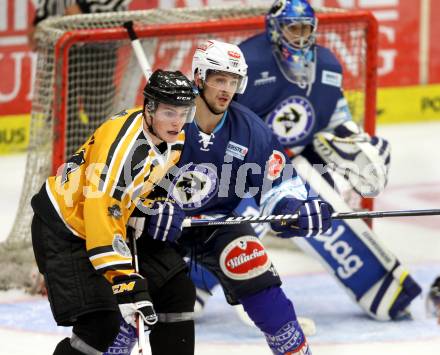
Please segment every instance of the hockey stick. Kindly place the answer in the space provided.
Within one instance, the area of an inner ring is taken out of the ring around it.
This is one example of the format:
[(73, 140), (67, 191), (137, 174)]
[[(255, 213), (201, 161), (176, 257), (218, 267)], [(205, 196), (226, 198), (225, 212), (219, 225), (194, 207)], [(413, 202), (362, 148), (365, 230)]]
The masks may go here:
[[(138, 354), (141, 355), (145, 355), (147, 354), (145, 334), (145, 326), (143, 321), (140, 315), (139, 314), (136, 318), (137, 331), (138, 339)], [(132, 234), (130, 234), (130, 245), (132, 249), (133, 258), (134, 264), (134, 268), (137, 274), (139, 271), (138, 254), (137, 252), (136, 237)]]
[[(126, 29), (130, 39), (132, 47), (134, 51), (138, 62), (145, 76), (147, 83), (152, 72), (152, 70), (147, 58), (144, 52), (141, 44), (134, 30), (133, 25), (133, 21), (123, 23), (123, 27)], [(137, 326), (138, 344), (138, 355), (146, 355), (147, 353), (146, 347), (145, 330), (145, 326), (143, 321), (139, 314), (136, 319)], [(138, 255), (137, 253), (136, 238), (131, 234), (130, 241), (133, 250), (134, 266), (136, 273), (139, 273)]]
[(132, 47), (134, 51), (139, 64), (144, 74), (147, 81), (152, 73), (151, 66), (144, 52), (141, 44), (136, 34), (133, 27), (133, 21), (128, 21), (123, 24), (123, 27), (126, 29), (130, 39)]
[[(211, 220), (207, 219), (196, 219), (186, 218), (183, 223), (183, 227), (219, 226), (224, 225), (232, 225), (256, 223), (261, 223), (287, 221), (297, 221), (298, 215), (286, 214), (288, 215), (249, 216), (227, 217), (229, 218)], [(423, 209), (421, 210), (401, 210), (379, 211), (347, 212), (336, 212), (332, 214), (332, 219), (352, 219), (377, 218), (400, 217), (421, 216), (440, 215), (440, 209)]]

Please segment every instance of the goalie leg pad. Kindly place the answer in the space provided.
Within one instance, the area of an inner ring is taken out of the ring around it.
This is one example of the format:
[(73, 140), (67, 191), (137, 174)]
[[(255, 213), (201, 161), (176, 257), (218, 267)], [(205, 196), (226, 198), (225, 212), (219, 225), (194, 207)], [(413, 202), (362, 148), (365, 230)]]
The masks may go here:
[(365, 293), (359, 301), (359, 304), (378, 320), (399, 319), (401, 315), (405, 315), (404, 311), (409, 305), (413, 299), (421, 293), (421, 288), (413, 279), (406, 270), (401, 267), (399, 262), (396, 261), (395, 267), (390, 271)]
[[(290, 239), (302, 249), (316, 257), (323, 265), (327, 267), (355, 300), (369, 315), (378, 320), (389, 320), (397, 317), (421, 291), (419, 287), (400, 264), (396, 257), (384, 247), (372, 230), (361, 220), (335, 220), (331, 231), (312, 238), (296, 238)], [(293, 162), (300, 176), (309, 183), (315, 193), (334, 207), (336, 211), (350, 211), (349, 207), (343, 200), (311, 165), (304, 157), (296, 157)]]
[(310, 350), (303, 332), (298, 322), (292, 302), (286, 296), (280, 287), (270, 287), (255, 294), (239, 299), (244, 309), (255, 324), (264, 334), (269, 347), (275, 355), (292, 354), (311, 354)]
[[(313, 238), (296, 238), (292, 239), (300, 248), (310, 253), (329, 269), (333, 271), (332, 273), (361, 307), (374, 318), (380, 320), (388, 320), (396, 318), (400, 312), (404, 310), (421, 291), (420, 287), (415, 282), (394, 256), (384, 249), (380, 242), (371, 230), (365, 224), (358, 230), (343, 221), (334, 221), (332, 231)], [(381, 249), (383, 252), (379, 257), (378, 253)]]

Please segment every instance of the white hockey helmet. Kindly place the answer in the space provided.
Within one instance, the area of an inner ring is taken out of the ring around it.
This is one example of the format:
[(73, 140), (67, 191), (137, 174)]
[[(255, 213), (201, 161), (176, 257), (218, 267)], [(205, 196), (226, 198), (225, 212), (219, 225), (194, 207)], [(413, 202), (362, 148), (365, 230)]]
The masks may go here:
[(237, 88), (236, 93), (240, 94), (244, 93), (248, 81), (247, 72), (248, 65), (246, 63), (243, 53), (237, 45), (232, 44), (215, 40), (208, 40), (198, 46), (194, 54), (192, 64), (192, 72), (194, 76), (198, 73), (203, 82), (205, 81), (210, 70), (230, 73), (238, 75), (241, 78)]

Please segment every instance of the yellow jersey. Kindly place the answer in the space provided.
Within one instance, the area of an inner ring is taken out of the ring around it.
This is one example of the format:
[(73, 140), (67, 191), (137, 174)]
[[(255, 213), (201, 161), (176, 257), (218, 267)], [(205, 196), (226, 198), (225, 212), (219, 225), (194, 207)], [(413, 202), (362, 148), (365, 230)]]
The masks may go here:
[(176, 142), (172, 144), (163, 143), (158, 146), (153, 144), (148, 133), (144, 131), (142, 110), (134, 109), (119, 113), (101, 125), (94, 133), (76, 152), (69, 160), (58, 169), (56, 176), (49, 177), (46, 182), (46, 192), (59, 216), (69, 230), (75, 235), (85, 240), (88, 256), (95, 269), (103, 274), (112, 284), (115, 277), (128, 276), (134, 273), (131, 254), (126, 244), (126, 224), (135, 207), (146, 199), (156, 184), (162, 179), (169, 169), (177, 163), (180, 157), (184, 141), (184, 130), (180, 133)]

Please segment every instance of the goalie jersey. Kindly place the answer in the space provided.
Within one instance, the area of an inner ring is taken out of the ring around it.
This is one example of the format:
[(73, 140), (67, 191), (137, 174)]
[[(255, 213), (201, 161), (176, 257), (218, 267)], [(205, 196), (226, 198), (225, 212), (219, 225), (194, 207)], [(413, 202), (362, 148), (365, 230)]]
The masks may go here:
[(301, 152), (301, 148), (312, 142), (314, 134), (320, 131), (333, 128), (351, 118), (347, 103), (343, 95), (342, 86), (342, 67), (334, 55), (326, 48), (316, 45), (313, 50), (316, 66), (311, 84), (302, 88), (297, 85), (292, 84), (279, 68), (272, 52), (271, 46), (264, 33), (244, 41), (240, 46), (250, 68), (248, 72), (249, 77), (247, 89), (243, 95), (237, 95), (236, 100), (242, 104), (250, 108), (265, 121), (277, 136), (280, 142), (287, 148), (299, 147), (294, 150), (295, 153)]
[(302, 181), (297, 175), (291, 164), (286, 164), (286, 157), (282, 148), (277, 139), (260, 118), (247, 108), (233, 101), (219, 123), (210, 135), (206, 134), (199, 129), (195, 120), (185, 127), (186, 143), (178, 165), (181, 169), (168, 180), (172, 185), (167, 187), (168, 195), (178, 202), (189, 216), (204, 214), (211, 216), (228, 215), (237, 207), (244, 197), (253, 196), (258, 203), (264, 200), (264, 208), (270, 210), (277, 199), (268, 196), (275, 196), (272, 191), (284, 189), (290, 195), (301, 200), (307, 199), (307, 191)]
[(69, 238), (73, 234), (85, 240), (88, 256), (95, 269), (103, 274), (111, 282), (115, 276), (129, 275), (134, 273), (131, 254), (126, 247), (126, 223), (136, 205), (147, 198), (154, 186), (179, 159), (184, 141), (184, 131), (180, 133), (177, 142), (170, 144), (165, 143), (155, 146), (144, 131), (142, 110), (133, 109), (114, 116), (99, 127), (94, 133), (58, 171), (56, 176), (49, 177), (38, 194), (33, 197), (32, 206), (36, 214), (59, 235)]

